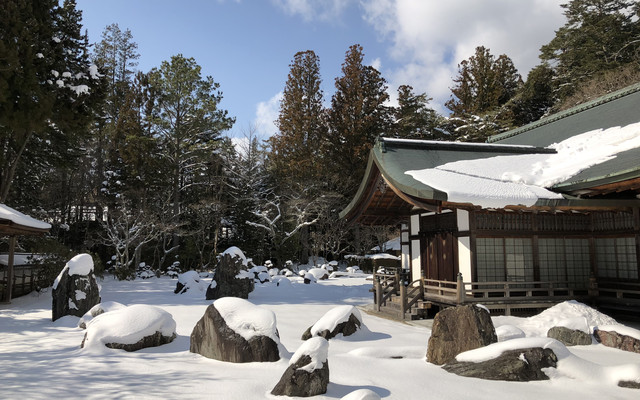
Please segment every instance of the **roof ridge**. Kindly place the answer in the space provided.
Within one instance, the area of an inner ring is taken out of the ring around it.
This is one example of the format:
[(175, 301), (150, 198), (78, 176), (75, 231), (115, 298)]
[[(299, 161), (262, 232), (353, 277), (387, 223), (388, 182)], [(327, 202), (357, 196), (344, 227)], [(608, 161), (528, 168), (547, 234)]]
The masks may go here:
[(508, 131), (503, 133), (492, 136), (487, 139), (487, 143), (494, 143), (500, 140), (512, 137), (537, 128), (557, 121), (590, 109), (594, 108), (598, 106), (618, 99), (640, 91), (640, 82), (637, 83), (578, 105), (563, 111), (556, 113), (523, 126)]

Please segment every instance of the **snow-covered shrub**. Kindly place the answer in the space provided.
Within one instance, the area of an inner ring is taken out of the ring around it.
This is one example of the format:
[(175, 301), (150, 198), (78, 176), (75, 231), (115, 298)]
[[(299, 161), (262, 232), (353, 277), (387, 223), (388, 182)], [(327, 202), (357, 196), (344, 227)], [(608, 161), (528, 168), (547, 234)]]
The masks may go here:
[(177, 278), (182, 272), (179, 261), (175, 261), (174, 263), (167, 268), (167, 272), (166, 273), (169, 277), (173, 278)]
[(288, 277), (294, 276), (294, 274), (290, 269), (286, 268), (280, 271), (281, 276), (282, 275)]
[(269, 282), (271, 277), (266, 267), (264, 266), (254, 266), (249, 270), (250, 274), (253, 274), (254, 281), (257, 283), (262, 283)]
[(276, 276), (280, 274), (280, 270), (277, 268), (271, 268), (267, 270), (269, 271), (268, 272), (271, 277)]
[(304, 278), (308, 271), (305, 269), (303, 269), (298, 271), (298, 275)]
[(136, 270), (136, 276), (141, 279), (148, 279), (156, 276), (156, 275), (154, 271), (150, 266), (143, 262), (141, 262), (138, 266)]
[(195, 289), (202, 292), (204, 288), (201, 286), (199, 274), (195, 271), (191, 270), (179, 275), (177, 284), (174, 293), (178, 294), (182, 294), (187, 292), (190, 290)]

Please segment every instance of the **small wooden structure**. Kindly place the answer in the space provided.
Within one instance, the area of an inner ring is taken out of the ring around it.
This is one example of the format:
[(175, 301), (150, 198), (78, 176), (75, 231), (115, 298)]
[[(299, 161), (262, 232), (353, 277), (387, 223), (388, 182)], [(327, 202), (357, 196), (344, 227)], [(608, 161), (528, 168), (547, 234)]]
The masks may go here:
[[(640, 147), (630, 148), (600, 163), (589, 166), (547, 187), (528, 185), (523, 196), (520, 184), (498, 178), (506, 170), (490, 171), (498, 160), (545, 159), (557, 152), (552, 145), (598, 129), (616, 129), (619, 125), (640, 135), (640, 83), (575, 108), (489, 139), (489, 143), (438, 142), (381, 138), (372, 149), (364, 178), (354, 199), (340, 214), (346, 221), (375, 225), (397, 225), (401, 226), (402, 268), (396, 273), (375, 276), (374, 289), (377, 308), (395, 308), (404, 319), (432, 305), (444, 307), (472, 302), (506, 313), (519, 309), (543, 308), (568, 299), (582, 300), (603, 307), (622, 309), (640, 315)], [(445, 187), (448, 182), (468, 182), (462, 195)], [(462, 163), (476, 168), (463, 171), (454, 167)], [(413, 171), (428, 171), (419, 180)], [(448, 180), (444, 184), (437, 177), (444, 172)]]
[[(14, 258), (17, 236), (28, 235), (42, 235), (48, 232), (51, 227), (50, 224), (37, 220), (1, 203), (0, 205), (0, 235), (9, 237), (9, 243), (7, 269), (3, 279), (0, 282), (4, 289), (1, 301), (9, 303), (12, 298), (15, 281), (14, 266)], [(25, 279), (26, 275), (24, 273), (22, 279)]]

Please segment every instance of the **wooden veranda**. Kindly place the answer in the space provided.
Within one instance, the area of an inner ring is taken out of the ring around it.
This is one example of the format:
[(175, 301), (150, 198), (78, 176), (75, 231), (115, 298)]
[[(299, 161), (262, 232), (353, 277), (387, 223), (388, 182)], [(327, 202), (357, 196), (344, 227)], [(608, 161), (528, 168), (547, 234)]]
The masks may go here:
[(611, 282), (591, 278), (581, 286), (573, 282), (551, 281), (512, 282), (464, 282), (460, 273), (455, 282), (421, 278), (408, 283), (407, 275), (400, 270), (374, 273), (373, 282), (374, 303), (376, 311), (401, 320), (426, 318), (429, 310), (435, 307), (439, 309), (468, 304), (480, 304), (489, 309), (492, 314), (532, 313), (548, 308), (563, 301), (574, 300), (600, 308), (621, 311), (637, 311), (640, 306), (640, 283), (629, 283), (621, 286), (619, 282)]

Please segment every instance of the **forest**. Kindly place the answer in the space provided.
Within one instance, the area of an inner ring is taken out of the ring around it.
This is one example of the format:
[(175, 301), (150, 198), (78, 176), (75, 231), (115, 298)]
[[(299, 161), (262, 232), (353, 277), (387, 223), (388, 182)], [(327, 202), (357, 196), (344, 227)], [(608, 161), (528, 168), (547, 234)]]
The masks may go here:
[(82, 27), (82, 16), (73, 0), (4, 0), (0, 30), (0, 202), (53, 225), (46, 238), (19, 238), (19, 248), (27, 252), (54, 254), (64, 260), (78, 252), (89, 252), (119, 279), (134, 279), (139, 269), (202, 269), (215, 266), (217, 253), (234, 244), (259, 263), (270, 260), (280, 268), (286, 260), (305, 263), (311, 255), (337, 260), (346, 254), (363, 254), (396, 235), (394, 227), (347, 226), (337, 217), (356, 192), (366, 166), (369, 151), (379, 136), (414, 139), (481, 142), (487, 138), (640, 81), (640, 2), (627, 0), (571, 0), (562, 6), (567, 22), (540, 51), (540, 63), (523, 78), (507, 54), (495, 55), (480, 43), (472, 56), (461, 62), (450, 87), (449, 115), (441, 115), (430, 106), (430, 96), (404, 84), (397, 89), (397, 106), (390, 103), (389, 84), (376, 68), (363, 64), (365, 49), (356, 43), (346, 50), (340, 76), (335, 77), (335, 91), (325, 103), (319, 58), (312, 49), (292, 54), (276, 125), (279, 132), (262, 142), (252, 128), (246, 130), (244, 144), (235, 146), (227, 135), (237, 121), (221, 105), (223, 87), (210, 76), (203, 76), (197, 60), (177, 54), (148, 71), (137, 70), (138, 47), (131, 31), (114, 23), (104, 28), (100, 40), (92, 43)]

